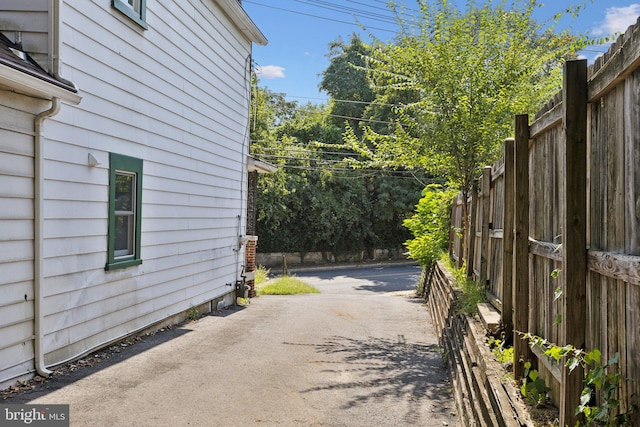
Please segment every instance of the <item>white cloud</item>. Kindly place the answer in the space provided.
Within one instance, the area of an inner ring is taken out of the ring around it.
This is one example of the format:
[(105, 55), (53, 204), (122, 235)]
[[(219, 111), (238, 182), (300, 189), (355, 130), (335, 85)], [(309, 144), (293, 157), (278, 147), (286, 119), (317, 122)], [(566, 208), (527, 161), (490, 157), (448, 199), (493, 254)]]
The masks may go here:
[(612, 35), (616, 33), (624, 33), (629, 26), (635, 24), (640, 14), (640, 4), (634, 3), (624, 7), (611, 7), (606, 9), (605, 19), (602, 25), (593, 31), (593, 35)]
[(265, 66), (261, 66), (256, 69), (256, 74), (264, 78), (269, 80), (279, 78), (285, 78), (285, 68), (280, 66), (272, 65), (267, 65)]

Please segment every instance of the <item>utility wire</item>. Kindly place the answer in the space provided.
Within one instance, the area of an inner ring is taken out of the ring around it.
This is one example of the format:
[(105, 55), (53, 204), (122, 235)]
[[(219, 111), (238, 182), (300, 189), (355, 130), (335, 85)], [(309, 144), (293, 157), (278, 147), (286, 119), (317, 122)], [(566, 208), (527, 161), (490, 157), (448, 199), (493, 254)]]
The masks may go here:
[(308, 114), (313, 115), (322, 115), (330, 117), (341, 118), (351, 120), (361, 121), (365, 122), (385, 124), (395, 124), (398, 122), (383, 121), (379, 120), (362, 118), (349, 116), (338, 115), (326, 113), (318, 112), (308, 112)]
[(413, 175), (410, 171), (401, 171), (385, 169), (372, 169), (350, 168), (345, 167), (345, 168), (336, 167), (326, 168), (318, 166), (304, 166), (285, 164), (280, 165), (276, 165), (279, 167), (294, 169), (314, 171), (320, 170), (339, 171), (362, 172), (371, 172), (379, 174), (384, 174), (387, 176), (404, 177), (412, 179), (415, 179)]
[[(271, 5), (267, 5), (253, 1), (249, 0), (244, 0), (244, 2), (256, 5), (273, 9), (306, 16), (345, 24), (355, 26), (362, 27), (363, 25), (351, 22), (330, 18), (298, 11), (276, 7)], [(397, 33), (397, 31), (388, 29), (364, 25), (365, 28), (369, 29), (374, 30), (382, 31), (392, 33)]]
[(317, 157), (300, 157), (280, 155), (261, 154), (260, 157), (266, 159), (289, 160), (307, 161), (311, 161), (318, 162), (324, 164), (331, 164), (344, 162), (344, 159), (338, 160), (324, 159)]
[(374, 101), (363, 101), (349, 100), (329, 98), (312, 97), (292, 95), (283, 92), (279, 92), (274, 94), (276, 94), (284, 97), (300, 99), (306, 99), (319, 100), (328, 102), (349, 103), (365, 105), (371, 105), (373, 104), (381, 106), (400, 107), (405, 104), (395, 104), (385, 103)]
[[(371, 0), (377, 3), (382, 4), (388, 6), (389, 1), (387, 0)], [(405, 6), (402, 7), (408, 11), (417, 13), (421, 13), (421, 11), (417, 9), (413, 9)], [(350, 1), (352, 0), (348, 0), (346, 1)]]
[(348, 14), (356, 18), (365, 18), (375, 20), (381, 22), (395, 24), (396, 22), (394, 16), (385, 15), (378, 13), (368, 12), (361, 9), (358, 9), (325, 1), (317, 0), (293, 0), (299, 3), (307, 4), (313, 6), (338, 12)]
[[(255, 147), (256, 149), (259, 148), (259, 151), (284, 151), (288, 153), (304, 153), (315, 154), (332, 155), (353, 156), (357, 156), (360, 154), (354, 153), (348, 153), (332, 151), (311, 150), (297, 149), (289, 149), (278, 147)], [(249, 142), (254, 143), (266, 142), (273, 143), (284, 143), (281, 141), (269, 141), (261, 140), (263, 141), (256, 140), (252, 140)]]

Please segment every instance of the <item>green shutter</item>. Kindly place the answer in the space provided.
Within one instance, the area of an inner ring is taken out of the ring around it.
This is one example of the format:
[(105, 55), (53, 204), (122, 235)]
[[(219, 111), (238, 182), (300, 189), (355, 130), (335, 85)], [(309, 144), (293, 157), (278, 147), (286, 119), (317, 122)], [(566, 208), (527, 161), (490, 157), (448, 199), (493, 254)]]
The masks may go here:
[[(109, 184), (108, 223), (108, 234), (107, 261), (105, 269), (111, 270), (142, 264), (141, 251), (142, 188), (143, 168), (143, 160), (114, 153), (110, 153)], [(130, 255), (120, 257), (116, 257), (115, 253), (116, 243), (116, 176), (118, 171), (135, 174), (135, 199), (134, 218), (135, 229), (133, 235), (133, 243), (134, 253)]]
[(125, 15), (145, 30), (147, 30), (148, 26), (146, 22), (146, 0), (140, 0), (140, 10), (136, 11), (128, 4), (126, 0), (112, 0), (112, 6), (119, 11)]

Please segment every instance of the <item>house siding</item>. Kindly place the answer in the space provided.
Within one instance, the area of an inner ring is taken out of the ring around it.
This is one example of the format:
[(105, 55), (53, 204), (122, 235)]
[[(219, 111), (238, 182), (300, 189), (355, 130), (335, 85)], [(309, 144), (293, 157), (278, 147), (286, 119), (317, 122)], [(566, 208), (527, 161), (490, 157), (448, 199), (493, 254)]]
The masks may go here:
[(43, 68), (48, 69), (48, 65), (47, 61), (51, 43), (49, 23), (49, 8), (50, 0), (2, 0), (0, 7), (0, 27), (2, 31), (10, 40), (15, 41), (15, 32), (20, 32), (24, 49), (32, 54), (33, 57)]
[[(242, 262), (242, 254), (237, 252), (238, 236), (243, 234), (246, 187), (246, 148), (249, 90), (246, 73), (251, 46), (212, 1), (183, 1), (159, 0), (147, 3), (148, 31), (143, 31), (110, 6), (110, 2), (65, 2), (63, 6), (62, 57), (65, 77), (77, 85), (84, 100), (77, 106), (64, 105), (59, 114), (46, 122), (44, 229), (44, 331), (45, 365), (55, 365), (173, 315), (231, 292)], [(109, 151), (144, 160), (141, 250), (143, 264), (121, 270), (105, 271), (107, 239)], [(101, 164), (92, 168), (86, 164), (90, 152)]]
[(33, 306), (34, 252), (33, 245), (34, 229), (33, 225), (34, 211), (33, 199), (34, 193), (34, 116), (47, 108), (48, 102), (16, 94), (0, 86), (0, 279), (0, 296), (0, 384), (28, 374), (33, 371)]

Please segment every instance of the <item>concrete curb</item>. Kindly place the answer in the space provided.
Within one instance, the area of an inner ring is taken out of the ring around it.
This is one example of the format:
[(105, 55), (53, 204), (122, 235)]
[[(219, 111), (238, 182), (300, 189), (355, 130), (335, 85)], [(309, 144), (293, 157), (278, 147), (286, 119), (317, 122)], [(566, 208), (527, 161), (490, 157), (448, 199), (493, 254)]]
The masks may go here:
[[(289, 273), (317, 271), (328, 271), (342, 269), (352, 269), (376, 267), (399, 266), (413, 265), (417, 266), (419, 265), (416, 261), (410, 260), (403, 260), (395, 261), (391, 260), (391, 261), (357, 263), (337, 264), (327, 264), (307, 266), (302, 265), (298, 265), (288, 268)], [(271, 274), (282, 274), (282, 268), (271, 268), (270, 270)]]

